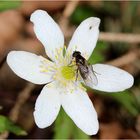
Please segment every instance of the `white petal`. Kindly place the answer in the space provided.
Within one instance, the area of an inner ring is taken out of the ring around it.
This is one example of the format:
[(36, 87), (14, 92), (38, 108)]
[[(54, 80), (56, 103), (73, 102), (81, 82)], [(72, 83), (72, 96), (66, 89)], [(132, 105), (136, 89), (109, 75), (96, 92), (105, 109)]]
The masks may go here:
[(34, 24), (34, 30), (37, 37), (42, 43), (44, 45), (47, 55), (53, 60), (55, 60), (55, 56), (54, 53), (56, 48), (63, 47), (64, 45), (64, 37), (62, 32), (56, 22), (50, 17), (46, 11), (41, 10), (37, 10), (33, 13), (32, 14), (30, 19)]
[(34, 117), (36, 123), (39, 128), (44, 128), (50, 126), (55, 120), (59, 112), (60, 108), (60, 101), (59, 94), (56, 89), (52, 88), (54, 87), (49, 87), (49, 85), (47, 86), (45, 86), (42, 90), (40, 94), (37, 99), (35, 106)]
[[(40, 67), (41, 61), (43, 57), (39, 56), (36, 55), (28, 52), (22, 51), (12, 51), (8, 54), (7, 58), (7, 62), (10, 67), (15, 73), (16, 74), (20, 77), (26, 80), (36, 84), (44, 84), (49, 82), (53, 79), (51, 79), (51, 75), (49, 74), (41, 73), (40, 70), (41, 70)], [(50, 61), (44, 58), (46, 60), (47, 64), (52, 64), (52, 65), (54, 64)]]
[(103, 91), (108, 92), (117, 92), (122, 91), (126, 89), (131, 87), (133, 85), (134, 81), (134, 79), (132, 75), (131, 75), (127, 72), (116, 67), (108, 65), (102, 64), (97, 64), (93, 65), (93, 70), (94, 70), (97, 77), (98, 82), (97, 86), (93, 85), (94, 86), (90, 88), (92, 88)]
[(69, 50), (71, 51), (72, 49), (72, 52), (76, 50), (76, 51), (80, 51), (85, 58), (86, 56), (86, 59), (88, 59), (92, 53), (96, 45), (97, 40), (99, 35), (99, 29), (100, 19), (95, 17), (91, 17), (87, 19), (82, 22), (79, 26), (74, 33), (72, 38), (69, 44), (68, 49)]
[(87, 93), (80, 89), (70, 93), (65, 93), (61, 94), (61, 99), (62, 105), (64, 109), (66, 112), (78, 127), (84, 132), (89, 135), (93, 135), (96, 134), (99, 128), (99, 126), (96, 112), (91, 101), (90, 100), (87, 94)]

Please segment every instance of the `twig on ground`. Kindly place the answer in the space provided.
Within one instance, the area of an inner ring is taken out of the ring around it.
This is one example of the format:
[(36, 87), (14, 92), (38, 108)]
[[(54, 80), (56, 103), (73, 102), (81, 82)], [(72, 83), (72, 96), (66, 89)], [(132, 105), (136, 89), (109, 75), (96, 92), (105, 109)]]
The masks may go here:
[[(35, 87), (35, 85), (30, 83), (28, 83), (26, 87), (20, 92), (18, 96), (14, 106), (11, 110), (9, 114), (9, 118), (14, 122), (16, 122), (18, 119), (18, 115), (19, 117), (20, 110), (22, 106), (29, 98), (32, 92), (32, 91)], [(0, 139), (5, 139), (9, 136), (9, 132), (5, 131), (7, 132), (5, 132), (0, 135)]]
[[(99, 40), (101, 41), (112, 42), (120, 42), (129, 43), (136, 44), (140, 43), (140, 34), (126, 33), (116, 33), (104, 32), (100, 32), (99, 36)], [(66, 30), (65, 33), (66, 38), (67, 38), (71, 37), (73, 33), (76, 28), (74, 26), (72, 27), (68, 27), (70, 28)]]
[(134, 43), (135, 44), (140, 43), (140, 34), (136, 34), (124, 33), (106, 33), (108, 32), (104, 33), (106, 32), (101, 32), (99, 36), (99, 40), (110, 42), (119, 42)]
[(106, 63), (108, 64), (115, 65), (113, 66), (121, 67), (125, 65), (129, 64), (137, 60), (140, 55), (140, 50), (138, 49), (135, 51), (131, 51), (124, 55), (120, 57), (115, 59), (108, 62)]
[(32, 91), (35, 87), (35, 85), (30, 83), (28, 83), (26, 87), (20, 92), (17, 98), (17, 100), (14, 106), (10, 112), (9, 117), (12, 121), (16, 122), (18, 118), (20, 111), (20, 109), (24, 103), (28, 100), (32, 92)]
[(0, 139), (6, 139), (8, 137), (9, 133), (9, 132), (6, 131), (0, 134)]
[(79, 2), (79, 0), (75, 1), (72, 1), (68, 2), (63, 12), (61, 17), (58, 22), (59, 22), (59, 24), (61, 28), (64, 33), (65, 34), (66, 34), (68, 27), (69, 29), (68, 23), (69, 25), (69, 18), (77, 6)]
[(77, 6), (79, 2), (78, 0), (76, 1), (70, 1), (66, 6), (66, 7), (63, 12), (63, 17), (65, 18), (69, 18)]

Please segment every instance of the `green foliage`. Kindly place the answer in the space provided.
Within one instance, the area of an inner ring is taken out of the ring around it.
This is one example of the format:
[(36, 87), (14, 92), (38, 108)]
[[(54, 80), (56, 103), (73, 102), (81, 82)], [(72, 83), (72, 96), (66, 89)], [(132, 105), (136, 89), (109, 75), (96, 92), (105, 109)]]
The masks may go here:
[(92, 8), (88, 6), (84, 5), (85, 6), (80, 5), (82, 6), (78, 6), (71, 16), (70, 21), (71, 19), (71, 22), (75, 24), (79, 24), (85, 19), (89, 17), (94, 16), (94, 13)]
[(64, 46), (63, 51), (63, 56), (67, 55), (66, 54), (66, 46)]
[(129, 90), (126, 90), (122, 92), (112, 93), (107, 94), (109, 93), (103, 94), (106, 96), (111, 96), (113, 98), (119, 103), (123, 106), (126, 108), (124, 109), (127, 109), (133, 116), (137, 116), (138, 115), (140, 111), (140, 107), (137, 102), (133, 95)]
[(72, 121), (66, 114), (62, 108), (61, 110), (58, 117), (57, 118), (56, 123), (55, 121), (54, 135), (54, 139), (71, 139), (69, 138), (78, 139), (88, 139), (89, 137), (78, 128), (76, 126)]
[(116, 1), (117, 2), (113, 1), (104, 1), (102, 7), (101, 8), (103, 9), (100, 9), (101, 13), (106, 16), (119, 17), (120, 17), (120, 13), (121, 15), (120, 10), (120, 6), (119, 8), (120, 4), (120, 3)]
[(0, 115), (0, 133), (2, 133), (6, 131), (13, 133), (16, 135), (27, 135), (26, 131), (24, 130), (20, 127), (16, 125), (10, 120), (6, 117), (2, 115)]
[(140, 110), (138, 106), (139, 106), (134, 97), (130, 91), (126, 90), (127, 91), (120, 92), (116, 94), (111, 94), (111, 96), (124, 106), (133, 116), (137, 116), (139, 114)]
[(97, 44), (97, 45), (93, 51), (93, 52), (88, 61), (90, 64), (99, 63), (100, 63), (104, 62), (106, 58), (105, 59), (105, 55), (103, 55), (103, 51), (104, 53), (108, 47), (107, 48), (107, 43), (99, 41)]
[(111, 45), (112, 49), (111, 47), (112, 50), (115, 54), (115, 56), (119, 56), (118, 57), (126, 53), (127, 53), (127, 52), (129, 48), (129, 44), (120, 42), (115, 42), (117, 43), (112, 43)]
[(9, 10), (10, 9), (14, 9), (20, 6), (21, 2), (19, 1), (14, 1), (10, 0), (12, 1), (1, 0), (0, 3), (0, 11)]

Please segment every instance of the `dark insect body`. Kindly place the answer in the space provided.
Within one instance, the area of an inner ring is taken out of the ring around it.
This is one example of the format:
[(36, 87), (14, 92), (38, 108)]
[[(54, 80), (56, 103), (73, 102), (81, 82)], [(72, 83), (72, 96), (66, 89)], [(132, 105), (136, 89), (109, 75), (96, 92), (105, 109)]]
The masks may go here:
[[(98, 81), (94, 71), (93, 70), (92, 65), (89, 65), (87, 61), (81, 54), (82, 53), (78, 51), (74, 51), (72, 55), (72, 56), (75, 60), (77, 67), (77, 75), (78, 77), (78, 70), (80, 74), (84, 81), (87, 86), (92, 87), (93, 85), (97, 85), (98, 83)], [(75, 78), (77, 79), (77, 77)]]

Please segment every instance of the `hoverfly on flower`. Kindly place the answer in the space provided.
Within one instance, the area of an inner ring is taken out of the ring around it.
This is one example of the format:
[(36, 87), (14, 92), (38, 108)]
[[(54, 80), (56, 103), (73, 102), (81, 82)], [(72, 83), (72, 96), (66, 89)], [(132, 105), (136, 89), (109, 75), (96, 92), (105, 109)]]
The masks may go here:
[(77, 70), (76, 79), (78, 78), (78, 72), (79, 72), (84, 81), (85, 85), (90, 86), (88, 87), (92, 87), (94, 84), (95, 86), (99, 83), (98, 82), (97, 78), (95, 74), (96, 73), (93, 69), (92, 65), (89, 65), (87, 61), (81, 54), (82, 53), (78, 51), (74, 51), (72, 55), (73, 58), (75, 58), (75, 61), (77, 66)]

